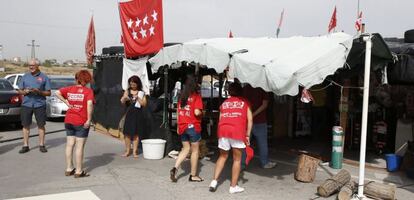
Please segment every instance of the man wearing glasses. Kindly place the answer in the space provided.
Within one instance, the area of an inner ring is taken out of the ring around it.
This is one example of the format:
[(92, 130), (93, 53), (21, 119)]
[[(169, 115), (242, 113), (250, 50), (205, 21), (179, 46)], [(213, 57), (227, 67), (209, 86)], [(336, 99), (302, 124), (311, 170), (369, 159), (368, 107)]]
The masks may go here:
[(46, 96), (50, 96), (51, 94), (50, 80), (44, 73), (40, 72), (39, 66), (40, 64), (37, 59), (32, 59), (29, 63), (29, 72), (23, 75), (22, 80), (19, 84), (18, 94), (25, 96), (23, 98), (21, 112), (21, 118), (23, 129), (23, 133), (24, 143), (22, 149), (18, 152), (22, 154), (30, 151), (29, 142), (30, 126), (32, 122), (32, 117), (34, 113), (36, 120), (38, 129), (39, 137), (39, 148), (40, 152), (44, 153), (48, 152), (45, 146), (45, 137), (46, 111)]

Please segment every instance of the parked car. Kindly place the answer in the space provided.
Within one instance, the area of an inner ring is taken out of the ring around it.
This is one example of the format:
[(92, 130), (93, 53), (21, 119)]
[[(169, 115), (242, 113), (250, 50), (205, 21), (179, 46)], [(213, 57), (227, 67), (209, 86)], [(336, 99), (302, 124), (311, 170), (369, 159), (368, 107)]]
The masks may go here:
[[(209, 81), (203, 81), (201, 85), (201, 94), (203, 98), (210, 98), (211, 96), (211, 85)], [(223, 84), (222, 97), (223, 98), (229, 98), (228, 91), (229, 84), (233, 82), (233, 80), (224, 80)], [(214, 80), (213, 83), (213, 98), (218, 98), (219, 96), (219, 82), (218, 80)]]
[(11, 84), (7, 79), (1, 78), (0, 79), (0, 123), (13, 123), (19, 126), (21, 125), (20, 113), (22, 100), (22, 96), (18, 94)]
[(19, 89), (18, 86), (18, 85), (22, 78), (24, 74), (9, 74), (11, 75), (6, 75), (5, 78), (6, 79), (10, 82), (14, 89)]
[(55, 92), (61, 88), (75, 84), (75, 78), (72, 76), (68, 76), (50, 75), (49, 77), (51, 85), (51, 92), (52, 94), (46, 98), (46, 113), (48, 118), (60, 118), (65, 116), (68, 108), (66, 104), (56, 97)]

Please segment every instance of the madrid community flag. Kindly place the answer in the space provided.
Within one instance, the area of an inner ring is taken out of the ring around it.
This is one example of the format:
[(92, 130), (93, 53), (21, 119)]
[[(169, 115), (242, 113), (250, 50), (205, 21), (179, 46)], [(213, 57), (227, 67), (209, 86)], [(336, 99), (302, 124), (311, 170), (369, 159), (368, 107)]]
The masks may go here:
[(96, 51), (95, 34), (94, 26), (93, 15), (92, 17), (89, 25), (87, 37), (85, 44), (85, 50), (87, 62), (88, 65), (92, 65), (93, 61), (93, 57)]
[(331, 18), (328, 28), (328, 33), (329, 33), (336, 27), (337, 23), (337, 18), (336, 16), (337, 10), (335, 5), (334, 11)]
[(281, 28), (283, 20), (284, 14), (284, 10), (283, 8), (279, 21), (277, 30), (276, 35), (277, 39), (278, 38)]
[(120, 2), (119, 4), (119, 8), (122, 31), (122, 40), (124, 45), (125, 57), (134, 57), (154, 53), (163, 47), (164, 40), (163, 37), (163, 25), (162, 4), (162, 0), (130, 0), (132, 1)]
[(355, 24), (355, 27), (357, 31), (361, 31), (362, 25), (362, 11), (360, 12)]

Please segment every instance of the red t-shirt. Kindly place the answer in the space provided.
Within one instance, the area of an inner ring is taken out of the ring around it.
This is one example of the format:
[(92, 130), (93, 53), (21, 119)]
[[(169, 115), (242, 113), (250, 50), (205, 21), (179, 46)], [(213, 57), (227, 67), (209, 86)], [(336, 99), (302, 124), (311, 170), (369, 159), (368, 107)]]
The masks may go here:
[[(249, 85), (246, 85), (243, 89), (243, 95), (249, 102), (250, 103), (252, 112), (255, 112), (262, 104), (264, 100), (269, 100), (268, 92), (267, 94), (263, 89), (259, 88), (254, 88)], [(262, 123), (267, 123), (267, 109), (265, 109), (254, 117), (253, 119), (253, 123), (257, 124)]]
[(182, 135), (191, 123), (199, 134), (201, 131), (201, 116), (197, 117), (195, 116), (194, 111), (196, 109), (202, 110), (203, 108), (203, 104), (201, 95), (198, 93), (192, 93), (188, 99), (187, 104), (187, 105), (182, 108), (181, 107), (181, 103), (179, 99), (178, 104), (178, 109), (177, 107), (178, 116), (178, 134)]
[(77, 126), (83, 125), (87, 120), (87, 101), (90, 100), (94, 101), (94, 94), (92, 90), (92, 89), (82, 86), (71, 86), (67, 87), (64, 87), (59, 90), (63, 97), (68, 100), (69, 104), (72, 105), (72, 108), (69, 108), (66, 114), (64, 122), (70, 124)]
[(220, 109), (220, 118), (218, 126), (218, 138), (227, 138), (244, 141), (246, 137), (247, 125), (247, 111), (249, 107), (248, 102), (244, 98), (236, 97), (230, 97), (221, 104)]

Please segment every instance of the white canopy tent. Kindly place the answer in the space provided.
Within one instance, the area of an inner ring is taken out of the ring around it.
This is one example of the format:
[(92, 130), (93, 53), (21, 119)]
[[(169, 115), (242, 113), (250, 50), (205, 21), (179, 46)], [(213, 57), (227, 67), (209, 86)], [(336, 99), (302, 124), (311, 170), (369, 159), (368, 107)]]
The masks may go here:
[[(344, 33), (335, 33), (333, 34), (317, 37), (294, 37), (281, 39), (271, 38), (230, 38), (200, 39), (173, 46), (163, 48), (159, 53), (149, 60), (152, 65), (154, 71), (164, 65), (170, 65), (177, 62), (183, 61), (200, 63), (216, 70), (216, 72), (221, 72), (229, 66), (229, 74), (231, 78), (237, 78), (242, 82), (251, 84), (254, 87), (260, 87), (265, 90), (280, 95), (297, 95), (299, 86), (308, 88), (323, 81), (328, 75), (332, 74), (339, 68), (343, 67), (347, 57), (352, 47), (353, 37)], [(366, 34), (360, 37), (366, 42), (365, 52), (364, 89), (362, 125), (360, 155), (358, 189), (358, 195), (353, 199), (367, 199), (364, 195), (365, 163), (368, 112), (369, 86), (371, 60), (372, 34)]]
[(303, 86), (307, 88), (320, 83), (329, 75), (333, 74), (337, 69), (343, 67), (346, 61), (346, 58), (352, 46), (353, 37), (344, 33), (336, 33), (317, 37), (305, 37), (299, 36), (288, 38), (227, 38), (199, 39), (163, 48), (160, 52), (149, 60), (155, 72), (160, 66), (167, 65), (182, 61), (195, 62), (213, 68), (218, 72), (222, 72), (229, 66), (229, 78), (238, 78), (241, 82), (250, 84), (254, 87), (259, 87), (267, 91), (272, 92), (278, 95), (294, 95), (298, 94), (299, 86)]

